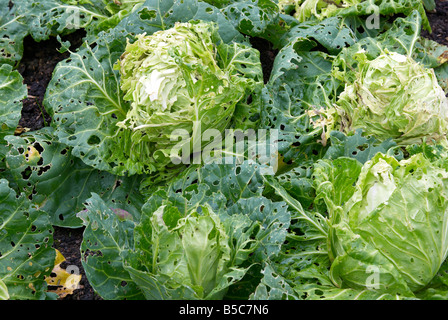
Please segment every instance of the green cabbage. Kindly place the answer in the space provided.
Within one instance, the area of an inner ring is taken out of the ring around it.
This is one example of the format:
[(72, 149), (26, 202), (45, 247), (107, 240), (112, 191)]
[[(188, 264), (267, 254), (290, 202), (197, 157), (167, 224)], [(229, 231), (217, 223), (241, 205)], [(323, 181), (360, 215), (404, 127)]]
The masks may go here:
[(231, 271), (231, 249), (229, 245), (229, 238), (221, 221), (209, 206), (201, 206), (201, 215), (194, 210), (185, 217), (181, 218), (179, 211), (172, 207), (162, 206), (155, 211), (150, 219), (144, 223), (145, 229), (141, 229), (137, 236), (142, 238), (141, 243), (150, 234), (151, 242), (146, 250), (150, 250), (152, 254), (152, 259), (145, 261), (148, 272), (159, 281), (166, 281), (165, 286), (170, 289), (185, 288), (185, 294), (193, 298), (222, 298), (223, 291), (215, 289), (225, 274)]
[[(420, 143), (424, 140), (428, 142), (446, 142), (446, 133), (448, 129), (448, 101), (443, 90), (439, 85), (433, 69), (426, 68), (408, 56), (386, 50), (374, 60), (368, 60), (365, 52), (357, 52), (356, 57), (358, 64), (353, 83), (346, 85), (345, 89), (340, 95), (335, 107), (338, 115), (336, 121), (341, 131), (349, 132), (358, 129), (362, 129), (368, 134), (372, 135), (381, 140), (391, 138), (401, 145)], [(344, 76), (337, 69), (334, 74), (339, 77)]]
[[(259, 278), (255, 270), (278, 254), (286, 238), (292, 217), (285, 202), (273, 202), (262, 195), (264, 185), (259, 166), (252, 161), (245, 161), (241, 164), (236, 164), (237, 159), (233, 158), (233, 164), (207, 164), (199, 168), (192, 166), (178, 178), (170, 181), (169, 185), (153, 192), (137, 215), (132, 212), (132, 204), (125, 208), (131, 215), (110, 208), (108, 204), (95, 193), (86, 201), (87, 207), (78, 215), (86, 226), (81, 247), (82, 253), (93, 252), (97, 254), (83, 256), (83, 266), (90, 283), (97, 293), (104, 299), (126, 298), (131, 299), (167, 299), (171, 300), (208, 299), (247, 299), (258, 284)], [(96, 241), (99, 232), (102, 236), (102, 241)]]
[[(346, 162), (346, 166), (353, 167), (352, 172), (360, 172), (354, 188), (351, 181), (341, 179), (332, 185), (322, 180), (317, 192), (325, 201), (329, 210), (329, 231), (328, 240), (329, 256), (331, 261), (330, 278), (336, 286), (341, 288), (372, 289), (385, 293), (394, 293), (411, 297), (414, 293), (423, 288), (433, 279), (447, 256), (448, 248), (448, 174), (445, 163), (440, 160), (432, 162), (421, 153), (416, 154), (405, 160), (398, 161), (393, 157), (379, 153), (361, 167), (355, 164), (356, 160), (345, 158), (339, 159)], [(325, 161), (317, 166), (315, 174), (321, 178), (326, 170)], [(331, 190), (346, 189), (344, 202)]]
[[(179, 163), (182, 156), (182, 162), (189, 161), (190, 153), (181, 154), (183, 150), (197, 151), (207, 144), (202, 142), (201, 135), (206, 129), (213, 129), (222, 132), (229, 126), (236, 106), (256, 85), (258, 80), (263, 81), (258, 51), (241, 44), (226, 45), (222, 43), (217, 31), (217, 26), (212, 23), (194, 22), (178, 23), (171, 29), (160, 31), (148, 36), (144, 34), (138, 35), (136, 41), (128, 44), (120, 62), (121, 88), (124, 93), (124, 99), (131, 102), (131, 107), (124, 121), (119, 122), (117, 126), (132, 130), (131, 144), (135, 145), (143, 143), (149, 156), (153, 158), (157, 170), (172, 165), (173, 156)], [(252, 78), (244, 73), (249, 70), (256, 75)], [(175, 135), (184, 138), (180, 143)], [(183, 149), (187, 143), (189, 148)]]

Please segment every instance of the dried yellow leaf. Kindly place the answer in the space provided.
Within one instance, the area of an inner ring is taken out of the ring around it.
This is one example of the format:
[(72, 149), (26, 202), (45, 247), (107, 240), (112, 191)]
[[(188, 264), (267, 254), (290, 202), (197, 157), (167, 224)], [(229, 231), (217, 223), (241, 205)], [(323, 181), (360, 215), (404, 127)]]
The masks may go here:
[(20, 126), (16, 126), (18, 127), (15, 130), (14, 135), (19, 135), (25, 132), (31, 131), (30, 130), (29, 128), (25, 128)]
[(47, 291), (56, 293), (61, 299), (68, 295), (73, 293), (76, 289), (80, 289), (82, 287), (80, 284), (81, 278), (82, 276), (78, 273), (67, 272), (67, 269), (62, 269), (60, 265), (66, 260), (62, 254), (57, 250), (56, 251), (55, 265), (50, 276), (45, 278), (46, 281), (49, 286), (55, 287), (54, 289), (50, 289)]
[(438, 63), (442, 64), (446, 62), (448, 62), (448, 51), (444, 51), (438, 58), (437, 61), (438, 59)]

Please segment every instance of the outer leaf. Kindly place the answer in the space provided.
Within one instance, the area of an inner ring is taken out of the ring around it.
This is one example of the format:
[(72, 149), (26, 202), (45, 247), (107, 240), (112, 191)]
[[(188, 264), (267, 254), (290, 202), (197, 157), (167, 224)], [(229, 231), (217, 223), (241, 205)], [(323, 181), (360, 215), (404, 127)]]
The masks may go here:
[(406, 16), (411, 15), (414, 10), (417, 10), (422, 18), (422, 22), (423, 26), (426, 30), (431, 31), (431, 27), (428, 20), (422, 1), (418, 0), (397, 0), (393, 1), (382, 1), (378, 4), (371, 1), (360, 1), (359, 4), (350, 6), (346, 8), (338, 9), (331, 13), (332, 15), (351, 16), (359, 16), (375, 14), (384, 15), (384, 16), (391, 15), (395, 15), (402, 14)]
[(15, 5), (10, 6), (10, 0), (1, 0), (0, 3), (0, 65), (5, 63), (15, 65), (22, 58), (23, 50), (23, 40), (28, 32), (28, 27), (24, 21), (24, 16), (16, 12), (17, 6)]
[[(322, 20), (326, 18), (335, 16), (350, 17), (367, 17), (367, 20), (377, 20), (381, 17), (385, 17), (402, 14), (406, 16), (410, 15), (413, 10), (418, 10), (420, 14), (424, 19), (424, 27), (429, 31), (431, 30), (422, 0), (404, 0), (382, 1), (361, 0), (349, 1), (342, 1), (335, 3), (330, 3), (319, 0), (308, 0), (304, 1), (292, 0), (283, 2), (295, 4), (295, 11), (294, 15), (298, 20), (302, 22), (310, 20)], [(290, 6), (283, 5), (288, 12), (291, 10)], [(369, 28), (374, 28), (378, 26), (374, 25)]]
[(143, 299), (142, 293), (131, 277), (125, 266), (129, 252), (129, 249), (133, 247), (133, 230), (135, 226), (134, 222), (126, 219), (122, 221), (118, 218), (117, 214), (104, 203), (98, 195), (92, 193), (92, 197), (87, 200), (87, 210), (80, 213), (79, 217), (83, 220), (86, 227), (83, 236), (83, 241), (81, 245), (82, 260), (82, 264), (91, 285), (104, 299)]
[(248, 1), (237, 1), (224, 7), (221, 10), (226, 16), (241, 33), (254, 37), (264, 38), (279, 47), (279, 39), (287, 32), (289, 27), (285, 21), (284, 17), (280, 14), (277, 3), (272, 0), (252, 0)]
[(195, 0), (146, 0), (142, 6), (128, 17), (120, 22), (113, 32), (112, 37), (116, 37), (115, 33), (129, 35), (134, 35), (145, 32), (149, 35), (157, 31), (172, 28), (176, 22), (187, 22), (191, 20), (195, 20), (212, 21), (216, 22), (219, 27), (218, 32), (225, 43), (229, 43), (233, 41), (244, 42), (243, 37), (217, 8), (206, 3)]
[(18, 7), (18, 13), (26, 18), (26, 24), (30, 27), (29, 31), (34, 40), (38, 42), (46, 40), (51, 36), (62, 35), (73, 32), (78, 29), (87, 29), (87, 39), (91, 42), (95, 41), (97, 33), (115, 26), (126, 16), (131, 12), (134, 7), (136, 8), (142, 4), (145, 0), (122, 0), (119, 5), (110, 3), (106, 5), (104, 0), (42, 0), (38, 1), (16, 0), (14, 2)]
[(336, 54), (345, 47), (353, 45), (358, 39), (355, 32), (355, 28), (352, 29), (350, 23), (350, 19), (342, 17), (332, 17), (319, 22), (308, 22), (302, 23), (292, 28), (281, 40), (281, 46), (284, 46), (295, 39), (302, 38), (306, 38), (310, 39), (312, 38), (326, 48), (330, 54)]
[(326, 239), (328, 227), (326, 219), (320, 214), (316, 212), (309, 212), (304, 210), (300, 202), (295, 199), (281, 186), (279, 182), (271, 177), (265, 177), (266, 181), (275, 191), (288, 205), (290, 209), (293, 213), (292, 218), (300, 222), (305, 222), (307, 231), (303, 230), (302, 231), (305, 235), (304, 239), (310, 239), (315, 240)]
[(81, 5), (74, 1), (51, 0), (37, 1), (16, 0), (14, 1), (19, 7), (18, 12), (27, 17), (27, 23), (30, 28), (29, 30), (34, 40), (39, 41), (45, 40), (52, 36), (72, 32), (78, 29), (86, 27), (95, 20), (102, 20), (107, 18), (105, 10), (99, 10), (93, 5), (91, 1), (80, 1)]
[(289, 205), (289, 210), (292, 212), (291, 223), (287, 237), (287, 243), (284, 244), (280, 253), (273, 261), (278, 262), (281, 267), (275, 269), (284, 277), (294, 279), (294, 270), (304, 268), (314, 264), (320, 265), (324, 265), (328, 264), (328, 255), (326, 242), (328, 235), (328, 226), (326, 218), (317, 212), (305, 211), (299, 202), (295, 199), (274, 179), (268, 179), (267, 182), (275, 191), (279, 197)]
[(298, 164), (305, 159), (321, 157), (325, 140), (322, 129), (318, 127), (314, 128), (310, 120), (308, 112), (326, 105), (334, 96), (337, 83), (330, 75), (331, 70), (332, 58), (325, 53), (317, 51), (307, 51), (317, 44), (300, 38), (281, 49), (275, 61), (270, 81), (263, 90), (263, 106), (261, 123), (264, 128), (278, 130), (278, 150), (284, 161), (289, 164), (294, 161)]
[(329, 211), (333, 213), (337, 206), (342, 206), (353, 194), (355, 190), (354, 185), (356, 182), (361, 171), (362, 164), (355, 159), (342, 157), (330, 161), (326, 160), (319, 160), (315, 165), (313, 173), (315, 186), (317, 195), (315, 200), (325, 199)]
[(140, 214), (139, 209), (145, 201), (138, 191), (141, 177), (136, 176), (131, 178), (123, 176), (117, 176), (91, 168), (83, 163), (80, 159), (73, 156), (70, 148), (56, 141), (51, 128), (45, 128), (41, 130), (19, 136), (7, 136), (9, 148), (6, 158), (7, 171), (14, 180), (13, 186), (18, 190), (22, 191), (43, 211), (48, 212), (53, 225), (76, 228), (82, 226), (82, 222), (75, 214), (85, 208), (84, 201), (91, 196), (91, 192), (98, 193), (105, 202), (113, 208), (128, 210), (133, 217), (138, 219)]
[[(118, 76), (112, 66), (124, 50), (124, 44), (121, 38), (107, 44), (101, 38), (93, 50), (87, 43), (78, 53), (72, 53), (69, 59), (58, 64), (47, 90), (44, 102), (46, 108), (52, 117), (56, 135), (63, 144), (73, 147), (72, 153), (83, 160), (88, 165), (104, 170), (120, 173), (124, 171), (124, 158), (129, 149), (125, 148), (126, 133), (116, 127), (118, 121), (123, 119), (129, 106), (121, 99)], [(132, 168), (129, 170), (135, 172), (138, 168)]]
[(326, 159), (336, 159), (340, 157), (348, 157), (356, 159), (361, 163), (364, 163), (372, 158), (376, 154), (379, 152), (393, 154), (400, 161), (403, 157), (403, 152), (398, 148), (396, 143), (390, 139), (382, 142), (377, 141), (374, 137), (363, 135), (362, 130), (356, 130), (354, 134), (350, 135), (345, 135), (344, 133), (337, 131), (330, 132), (330, 139), (331, 145), (326, 152), (323, 158)]
[(272, 267), (268, 264), (262, 272), (264, 276), (261, 281), (255, 292), (249, 297), (253, 300), (296, 300), (297, 298), (294, 291), (286, 280), (280, 275), (276, 274)]
[(302, 205), (304, 209), (309, 209), (314, 201), (315, 195), (315, 191), (313, 185), (312, 177), (313, 169), (313, 163), (307, 164), (306, 166), (304, 162), (301, 166), (294, 167), (287, 171), (277, 175), (276, 178), (285, 190), (295, 199), (299, 201)]
[(16, 129), (21, 117), (22, 104), (21, 100), (27, 97), (27, 89), (25, 84), (24, 86), (22, 76), (9, 65), (4, 63), (0, 68), (0, 159), (2, 159), (7, 151), (6, 144), (4, 140), (5, 136), (13, 134)]
[(228, 201), (228, 205), (234, 203), (243, 198), (245, 199), (260, 196), (262, 192), (263, 185), (262, 178), (260, 171), (262, 167), (251, 161), (245, 161), (240, 164), (214, 164), (214, 163), (205, 165), (199, 170), (198, 181), (200, 183), (207, 184), (211, 191), (215, 193), (222, 193)]
[(229, 208), (227, 213), (230, 215), (234, 215), (242, 213), (248, 216), (253, 221), (258, 221), (260, 224), (260, 229), (256, 232), (254, 236), (258, 243), (258, 247), (254, 253), (254, 259), (260, 262), (264, 261), (278, 254), (286, 238), (286, 230), (290, 224), (290, 214), (285, 203), (279, 202), (274, 203), (265, 198), (252, 198), (248, 199), (240, 199), (236, 204)]
[(8, 185), (8, 181), (2, 178), (0, 181), (0, 281), (7, 289), (7, 293), (10, 299), (45, 299), (46, 284), (44, 277), (50, 273), (54, 264), (55, 250), (51, 247), (53, 242), (52, 234), (53, 229), (46, 213), (35, 209), (25, 195), (21, 194), (16, 194)]

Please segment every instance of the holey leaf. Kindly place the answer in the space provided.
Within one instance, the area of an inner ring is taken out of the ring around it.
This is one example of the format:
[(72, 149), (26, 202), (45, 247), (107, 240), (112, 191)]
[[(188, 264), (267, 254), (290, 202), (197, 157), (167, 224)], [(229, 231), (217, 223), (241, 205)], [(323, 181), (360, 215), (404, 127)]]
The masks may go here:
[(358, 40), (355, 31), (350, 28), (350, 23), (349, 19), (338, 16), (329, 18), (321, 22), (306, 22), (293, 27), (281, 40), (281, 47), (285, 46), (296, 39), (301, 38), (313, 39), (321, 44), (330, 54), (336, 54), (343, 48), (354, 44)]
[(79, 28), (88, 26), (94, 20), (102, 19), (106, 18), (103, 12), (94, 12), (89, 8), (79, 5), (70, 4), (69, 1), (53, 0), (37, 1), (15, 0), (14, 2), (19, 7), (18, 12), (26, 16), (27, 23), (30, 27), (29, 31), (33, 38), (37, 41), (47, 40), (51, 36), (72, 32)]
[(18, 7), (17, 12), (25, 17), (26, 23), (29, 27), (30, 34), (35, 41), (47, 40), (51, 36), (68, 34), (79, 29), (86, 29), (89, 41), (94, 41), (98, 32), (114, 27), (117, 23), (131, 12), (133, 8), (137, 8), (145, 0), (126, 0), (116, 1), (94, 0), (42, 0), (38, 1), (18, 0), (13, 1)]
[(335, 59), (333, 65), (333, 69), (336, 69), (341, 78), (344, 78), (345, 82), (353, 82), (353, 71), (356, 67), (358, 62), (355, 59), (355, 53), (361, 50), (365, 52), (369, 60), (372, 60), (380, 55), (384, 49), (402, 54), (411, 57), (426, 66), (435, 67), (434, 62), (435, 58), (431, 58), (431, 48), (425, 47), (429, 44), (422, 41), (420, 36), (422, 25), (422, 17), (417, 10), (413, 10), (406, 18), (397, 18), (389, 28), (384, 32), (375, 37), (367, 37), (360, 39), (354, 45), (344, 48)]
[[(314, 127), (311, 121), (307, 111), (326, 107), (334, 96), (338, 83), (331, 75), (332, 57), (325, 53), (318, 51), (307, 51), (310, 47), (318, 44), (300, 38), (292, 42), (281, 50), (276, 58), (269, 83), (264, 87), (262, 97), (263, 103), (261, 117), (261, 124), (264, 128), (278, 130), (279, 141), (278, 146), (279, 154), (283, 157), (283, 161), (288, 164), (294, 162), (298, 164), (310, 159), (320, 158), (324, 152), (325, 136), (320, 127)], [(301, 45), (306, 44), (306, 48)]]
[(12, 2), (8, 0), (0, 0), (0, 65), (5, 63), (7, 64), (14, 65), (21, 59), (23, 52), (23, 40), (28, 32), (28, 25), (23, 21), (24, 17), (23, 15), (17, 13), (17, 5), (8, 5)]
[(4, 157), (6, 150), (4, 136), (13, 134), (19, 122), (21, 116), (22, 104), (21, 100), (27, 97), (27, 90), (26, 85), (23, 84), (23, 79), (18, 71), (13, 70), (12, 66), (4, 63), (0, 68), (0, 160)]
[(288, 212), (288, 208), (284, 202), (273, 202), (263, 197), (257, 198), (241, 199), (234, 205), (229, 208), (227, 212), (230, 215), (235, 215), (239, 213), (243, 213), (248, 216), (254, 221), (259, 221), (261, 225), (260, 229), (256, 233), (255, 237), (258, 241), (258, 247), (253, 254), (258, 261), (263, 261), (270, 258), (278, 253), (285, 241), (287, 230), (290, 224), (290, 212)]
[(46, 213), (35, 209), (25, 195), (17, 193), (9, 187), (7, 180), (1, 178), (0, 183), (0, 282), (1, 286), (7, 288), (7, 293), (10, 299), (46, 299), (46, 287), (45, 276), (49, 275), (53, 266), (55, 257), (55, 251), (52, 247), (53, 239), (52, 235), (53, 229)]
[(140, 215), (138, 208), (134, 210), (128, 205), (132, 203), (137, 208), (144, 204), (144, 198), (138, 191), (141, 177), (137, 176), (132, 177), (118, 176), (89, 167), (78, 158), (73, 156), (71, 148), (56, 141), (51, 127), (47, 127), (40, 130), (27, 133), (20, 136), (7, 136), (8, 150), (5, 159), (7, 169), (5, 173), (9, 174), (12, 178), (11, 187), (22, 192), (43, 211), (48, 213), (53, 225), (64, 227), (76, 228), (82, 226), (82, 222), (75, 214), (85, 208), (85, 200), (91, 196), (91, 192), (96, 192), (107, 203), (115, 208), (126, 209), (136, 218)]
[[(254, 37), (258, 37), (263, 38), (278, 46), (279, 39), (287, 32), (289, 27), (285, 20), (286, 17), (280, 14), (277, 2), (276, 1), (270, 0), (252, 0), (248, 1), (236, 1), (220, 9), (241, 33)], [(215, 6), (216, 1), (207, 1)]]
[(148, 35), (160, 30), (165, 30), (173, 27), (176, 22), (186, 22), (193, 20), (211, 21), (216, 22), (219, 27), (218, 31), (222, 39), (225, 43), (229, 43), (233, 41), (244, 42), (244, 38), (222, 12), (214, 6), (198, 0), (146, 0), (141, 7), (134, 11), (127, 17), (120, 22), (111, 32), (111, 36), (115, 37), (120, 34), (135, 36), (137, 34), (146, 32)]
[(398, 148), (396, 143), (391, 139), (381, 142), (371, 136), (367, 136), (360, 130), (356, 130), (353, 134), (347, 135), (339, 131), (332, 131), (329, 138), (331, 145), (326, 152), (323, 158), (326, 159), (336, 159), (340, 157), (350, 157), (355, 159), (362, 163), (364, 163), (372, 158), (376, 154), (379, 152), (393, 154), (397, 159), (401, 160), (403, 157), (403, 152)]
[(98, 169), (123, 173), (123, 157), (127, 153), (122, 141), (125, 140), (125, 133), (117, 128), (116, 123), (126, 115), (128, 107), (121, 97), (117, 72), (113, 70), (113, 65), (124, 50), (125, 43), (120, 39), (111, 43), (106, 43), (100, 40), (94, 49), (86, 44), (77, 52), (72, 52), (70, 58), (58, 64), (46, 92), (44, 104), (48, 112), (52, 116), (56, 134), (61, 142), (73, 148), (72, 153), (83, 160), (87, 164)]
[(97, 194), (92, 194), (92, 197), (87, 200), (87, 208), (79, 214), (86, 227), (83, 236), (83, 241), (81, 245), (82, 260), (82, 264), (89, 282), (95, 290), (105, 299), (126, 299), (131, 300), (144, 298), (140, 290), (133, 281), (129, 273), (125, 268), (130, 248), (133, 248), (133, 231), (135, 227), (135, 222), (129, 219), (121, 218), (113, 208), (108, 207)]

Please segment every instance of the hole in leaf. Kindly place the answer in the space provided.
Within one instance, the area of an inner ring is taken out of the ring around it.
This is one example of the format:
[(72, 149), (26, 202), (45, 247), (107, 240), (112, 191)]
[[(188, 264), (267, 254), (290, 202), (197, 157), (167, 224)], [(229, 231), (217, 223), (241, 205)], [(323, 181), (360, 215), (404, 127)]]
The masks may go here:
[(91, 136), (90, 136), (87, 142), (90, 145), (96, 145), (100, 143), (100, 138), (98, 136), (94, 135), (93, 135)]
[(140, 11), (139, 12), (139, 17), (143, 20), (151, 20), (156, 18), (157, 14), (155, 10), (150, 10), (146, 8), (144, 8)]

